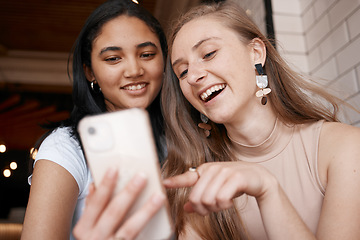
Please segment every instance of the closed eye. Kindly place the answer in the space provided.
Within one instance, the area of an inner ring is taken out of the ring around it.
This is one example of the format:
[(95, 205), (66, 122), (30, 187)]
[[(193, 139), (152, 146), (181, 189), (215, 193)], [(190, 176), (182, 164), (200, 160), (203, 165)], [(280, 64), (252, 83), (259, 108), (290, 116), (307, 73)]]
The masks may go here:
[(180, 73), (179, 78), (180, 79), (182, 79), (184, 76), (185, 78), (185, 76), (188, 72), (187, 68), (185, 71), (184, 69), (184, 71)]
[(209, 59), (215, 56), (216, 50), (213, 51), (204, 55), (203, 59)]

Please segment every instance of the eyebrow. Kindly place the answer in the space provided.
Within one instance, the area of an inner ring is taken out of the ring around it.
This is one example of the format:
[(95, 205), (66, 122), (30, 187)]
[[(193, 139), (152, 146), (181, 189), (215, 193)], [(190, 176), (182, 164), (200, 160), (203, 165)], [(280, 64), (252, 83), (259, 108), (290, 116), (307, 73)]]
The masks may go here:
[(101, 50), (99, 55), (101, 55), (105, 52), (110, 51), (118, 51), (123, 49), (120, 47), (112, 46), (108, 46), (110, 47), (106, 47), (102, 49)]
[(157, 48), (156, 44), (152, 42), (148, 41), (137, 45), (136, 47), (137, 49), (142, 48), (149, 46), (151, 46)]
[[(199, 41), (192, 47), (192, 51), (194, 51), (202, 45), (203, 43), (213, 39), (221, 39), (218, 37), (210, 37)], [(172, 65), (173, 67), (179, 63), (184, 59), (180, 58), (176, 60), (175, 60)]]
[[(101, 55), (105, 52), (110, 51), (118, 51), (122, 50), (122, 48), (117, 46), (108, 46), (110, 47), (106, 47), (102, 49), (101, 50), (99, 55)], [(148, 41), (146, 42), (144, 42), (137, 45), (136, 48), (139, 49), (149, 46), (151, 46), (157, 48), (156, 44), (152, 42)]]

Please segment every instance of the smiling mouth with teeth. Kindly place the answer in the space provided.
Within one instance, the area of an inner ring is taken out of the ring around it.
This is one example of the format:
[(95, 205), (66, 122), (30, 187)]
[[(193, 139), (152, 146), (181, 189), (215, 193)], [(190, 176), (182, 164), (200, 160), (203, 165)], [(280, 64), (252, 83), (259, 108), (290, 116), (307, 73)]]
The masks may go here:
[(130, 85), (127, 86), (121, 88), (125, 90), (129, 90), (133, 91), (143, 89), (146, 85), (146, 83), (140, 83), (142, 84)]
[(220, 85), (215, 85), (208, 89), (200, 95), (201, 100), (205, 101), (206, 102), (210, 101), (212, 99), (216, 96), (224, 89), (226, 85), (224, 84), (218, 84)]

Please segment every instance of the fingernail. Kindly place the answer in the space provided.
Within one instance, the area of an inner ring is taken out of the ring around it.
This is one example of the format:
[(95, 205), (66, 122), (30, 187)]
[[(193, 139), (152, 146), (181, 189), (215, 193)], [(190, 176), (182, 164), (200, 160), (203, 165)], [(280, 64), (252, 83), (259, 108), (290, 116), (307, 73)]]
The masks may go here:
[(136, 174), (133, 180), (133, 182), (136, 186), (140, 186), (144, 184), (147, 178), (146, 174), (142, 172), (140, 172)]

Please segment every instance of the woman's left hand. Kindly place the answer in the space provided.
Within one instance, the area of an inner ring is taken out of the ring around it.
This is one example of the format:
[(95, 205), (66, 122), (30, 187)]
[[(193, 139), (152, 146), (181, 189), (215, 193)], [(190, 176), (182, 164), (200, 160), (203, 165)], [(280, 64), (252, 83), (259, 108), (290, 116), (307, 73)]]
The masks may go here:
[(258, 200), (266, 196), (271, 189), (278, 184), (274, 176), (264, 168), (257, 164), (248, 163), (238, 161), (240, 162), (226, 162), (206, 163), (196, 168), (196, 171), (187, 171), (186, 173), (173, 177), (164, 180), (165, 187), (170, 188), (193, 187), (189, 196), (189, 200), (184, 207), (185, 211), (190, 212), (196, 212), (202, 215), (206, 215), (212, 212), (217, 212), (224, 209), (230, 208), (233, 204), (233, 199), (245, 193), (258, 199)]

